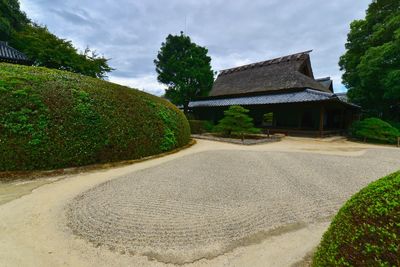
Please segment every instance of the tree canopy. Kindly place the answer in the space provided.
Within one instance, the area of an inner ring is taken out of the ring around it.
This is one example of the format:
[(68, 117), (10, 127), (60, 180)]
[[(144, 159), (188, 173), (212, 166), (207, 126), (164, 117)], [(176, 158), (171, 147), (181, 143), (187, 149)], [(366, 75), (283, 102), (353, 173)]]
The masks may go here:
[(25, 13), (20, 10), (20, 6), (18, 0), (0, 0), (0, 40), (9, 40), (13, 32), (17, 30), (22, 30), (23, 26), (29, 23), (29, 19), (27, 17)]
[(45, 27), (32, 22), (27, 18), (26, 14), (21, 11), (18, 0), (0, 0), (0, 40), (7, 41), (14, 47), (27, 55), (34, 65), (74, 72), (93, 77), (101, 78), (105, 77), (107, 73), (113, 70), (108, 64), (108, 59), (98, 56), (95, 52), (88, 49), (81, 53), (72, 45), (71, 41), (59, 38), (53, 34)]
[(25, 26), (23, 30), (15, 33), (13, 38), (10, 43), (14, 47), (25, 53), (33, 62), (34, 65), (63, 70), (82, 74), (88, 76), (100, 78), (104, 77), (106, 73), (112, 70), (104, 57), (99, 57), (93, 52), (87, 49), (82, 53), (79, 53), (70, 41), (61, 39), (49, 32), (47, 28), (36, 24), (30, 24)]
[(154, 61), (158, 75), (158, 81), (169, 86), (166, 90), (166, 97), (171, 100), (174, 104), (183, 105), (185, 113), (187, 113), (189, 101), (198, 96), (206, 96), (211, 89), (214, 79), (211, 67), (211, 58), (207, 55), (208, 51), (206, 48), (199, 46), (191, 41), (191, 37), (184, 35), (182, 31), (180, 35), (168, 35), (165, 42), (163, 42), (157, 57)]
[(341, 57), (339, 64), (344, 73), (343, 78), (344, 83), (349, 89), (348, 94), (350, 99), (357, 104), (361, 105), (366, 112), (371, 116), (378, 116), (385, 119), (400, 121), (400, 1), (396, 0), (376, 0), (371, 3), (367, 10), (365, 19), (353, 21), (346, 45), (347, 52)]

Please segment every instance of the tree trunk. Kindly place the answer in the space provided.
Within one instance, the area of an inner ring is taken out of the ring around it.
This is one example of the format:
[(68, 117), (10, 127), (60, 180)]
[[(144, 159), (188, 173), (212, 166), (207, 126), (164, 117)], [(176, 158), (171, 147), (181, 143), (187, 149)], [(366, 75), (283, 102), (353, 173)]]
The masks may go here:
[(189, 110), (188, 105), (189, 105), (189, 101), (185, 101), (183, 105), (184, 113), (186, 115), (187, 115)]

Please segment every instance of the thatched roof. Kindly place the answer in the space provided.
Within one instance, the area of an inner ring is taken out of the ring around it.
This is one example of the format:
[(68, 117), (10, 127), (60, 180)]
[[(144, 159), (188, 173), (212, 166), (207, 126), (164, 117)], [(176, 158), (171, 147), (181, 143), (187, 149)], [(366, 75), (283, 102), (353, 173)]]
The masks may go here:
[(26, 55), (13, 48), (9, 46), (7, 42), (0, 41), (0, 62), (4, 62), (22, 64), (30, 64), (29, 60)]
[(309, 55), (310, 51), (299, 53), (269, 60), (242, 66), (221, 71), (214, 84), (209, 96), (226, 96), (233, 95), (254, 94), (275, 91), (282, 91), (294, 89), (308, 88), (324, 92), (332, 93), (329, 89), (314, 79)]
[(326, 77), (324, 78), (320, 78), (315, 80), (317, 81), (327, 88), (332, 92), (333, 92), (333, 82), (330, 77)]

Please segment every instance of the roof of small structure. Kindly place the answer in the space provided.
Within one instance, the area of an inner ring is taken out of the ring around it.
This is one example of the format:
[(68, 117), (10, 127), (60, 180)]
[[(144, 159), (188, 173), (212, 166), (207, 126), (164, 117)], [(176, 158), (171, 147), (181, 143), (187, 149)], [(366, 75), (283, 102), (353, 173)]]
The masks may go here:
[(214, 84), (209, 96), (227, 96), (249, 94), (303, 88), (309, 88), (323, 92), (332, 93), (326, 86), (315, 80), (313, 75), (309, 53), (312, 50), (303, 52), (269, 60), (224, 70), (221, 71)]
[(28, 64), (29, 60), (27, 56), (21, 52), (9, 46), (7, 42), (0, 41), (0, 62), (18, 63), (23, 64)]
[(336, 94), (340, 100), (347, 103), (351, 103), (348, 98), (347, 93), (343, 92), (344, 93), (338, 93)]
[(235, 105), (241, 105), (243, 106), (250, 105), (283, 104), (290, 103), (313, 102), (328, 101), (330, 100), (342, 102), (349, 105), (357, 106), (344, 101), (335, 94), (331, 93), (324, 92), (317, 90), (309, 88), (301, 91), (277, 93), (253, 96), (232, 97), (228, 98), (215, 98), (193, 101), (189, 103), (189, 108), (208, 107), (223, 107)]
[(331, 78), (330, 77), (326, 77), (324, 78), (320, 78), (315, 80), (317, 81), (323, 85), (324, 86), (328, 88), (329, 88), (330, 91), (333, 92), (333, 82)]

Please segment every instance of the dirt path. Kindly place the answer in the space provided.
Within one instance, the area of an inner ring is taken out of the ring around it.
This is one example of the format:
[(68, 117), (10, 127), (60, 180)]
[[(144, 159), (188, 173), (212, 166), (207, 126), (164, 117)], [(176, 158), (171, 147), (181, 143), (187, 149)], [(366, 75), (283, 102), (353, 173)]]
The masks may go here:
[[(211, 151), (231, 151), (236, 153), (244, 150), (248, 153), (255, 152), (260, 153), (276, 151), (287, 152), (300, 152), (311, 155), (338, 155), (355, 158), (359, 158), (366, 154), (366, 149), (375, 146), (366, 146), (339, 140), (316, 141), (307, 139), (294, 139), (290, 138), (280, 143), (248, 147), (204, 141), (199, 141), (197, 145), (176, 154), (128, 166), (85, 174), (76, 175), (56, 182), (44, 185), (36, 189), (32, 193), (0, 206), (0, 265), (5, 266), (174, 266), (155, 261), (149, 261), (147, 256), (124, 254), (119, 251), (113, 251), (104, 246), (96, 247), (91, 243), (73, 234), (71, 229), (67, 225), (67, 218), (65, 210), (75, 197), (96, 186), (120, 177), (128, 177), (135, 174), (154, 170), (163, 164), (173, 164), (177, 161)], [(187, 266), (289, 266), (301, 260), (303, 256), (318, 244), (321, 235), (327, 226), (327, 222), (314, 221), (309, 224), (302, 224), (289, 227), (278, 228), (277, 232), (270, 232), (262, 238), (238, 247), (210, 260), (201, 259)], [(389, 155), (389, 159), (384, 168), (391, 166), (394, 170), (400, 166), (399, 158), (400, 150), (392, 149), (377, 149), (385, 155)], [(382, 154), (374, 153), (378, 157), (382, 160)], [(383, 168), (376, 172), (389, 172)], [(181, 254), (187, 256), (183, 247)], [(391, 163), (392, 155), (397, 155)], [(367, 180), (357, 185), (365, 184)]]

